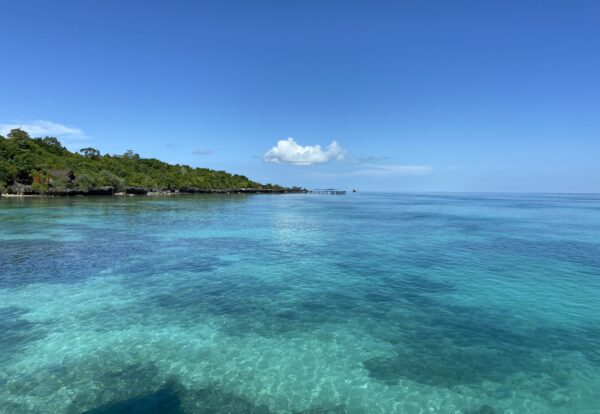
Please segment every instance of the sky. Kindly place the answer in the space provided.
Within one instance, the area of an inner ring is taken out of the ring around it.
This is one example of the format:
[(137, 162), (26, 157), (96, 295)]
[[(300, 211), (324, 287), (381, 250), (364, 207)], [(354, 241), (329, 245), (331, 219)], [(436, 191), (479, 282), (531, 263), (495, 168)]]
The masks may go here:
[(145, 157), (243, 174), (257, 181), (317, 188), (354, 188), (361, 191), (600, 192), (600, 0), (404, 1), (207, 1), (21, 0), (0, 2), (0, 135), (18, 125), (36, 136), (57, 136), (72, 150), (92, 146), (103, 153), (120, 154), (130, 149)]

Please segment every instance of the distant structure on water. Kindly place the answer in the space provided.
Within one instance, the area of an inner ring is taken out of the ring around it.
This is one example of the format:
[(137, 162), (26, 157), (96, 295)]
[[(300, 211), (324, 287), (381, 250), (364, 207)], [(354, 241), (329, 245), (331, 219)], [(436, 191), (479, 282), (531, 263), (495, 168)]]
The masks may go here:
[(346, 191), (345, 190), (331, 189), (315, 189), (307, 191), (310, 194), (317, 194), (336, 195), (345, 195)]

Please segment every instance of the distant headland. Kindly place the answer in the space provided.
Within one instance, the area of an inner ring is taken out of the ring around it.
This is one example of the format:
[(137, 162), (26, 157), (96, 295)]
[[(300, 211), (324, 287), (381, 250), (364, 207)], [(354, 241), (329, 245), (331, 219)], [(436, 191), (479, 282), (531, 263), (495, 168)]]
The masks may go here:
[(18, 196), (37, 195), (60, 196), (91, 195), (166, 195), (212, 193), (304, 193), (306, 189), (298, 187), (284, 187), (277, 185), (256, 183), (245, 176), (204, 168), (195, 168), (187, 165), (171, 164), (152, 158), (143, 158), (130, 150), (121, 155), (102, 154), (96, 149), (90, 147), (81, 149), (78, 153), (68, 151), (56, 137), (31, 138), (27, 132), (20, 129), (12, 129), (5, 138), (0, 134), (0, 194)]

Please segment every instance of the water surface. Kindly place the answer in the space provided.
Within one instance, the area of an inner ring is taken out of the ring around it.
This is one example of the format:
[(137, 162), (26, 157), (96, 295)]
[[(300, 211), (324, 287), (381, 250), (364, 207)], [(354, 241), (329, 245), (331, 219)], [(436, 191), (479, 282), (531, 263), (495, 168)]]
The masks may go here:
[(0, 413), (36, 413), (600, 413), (600, 195), (357, 194), (342, 196), (288, 195), (21, 199), (0, 199)]

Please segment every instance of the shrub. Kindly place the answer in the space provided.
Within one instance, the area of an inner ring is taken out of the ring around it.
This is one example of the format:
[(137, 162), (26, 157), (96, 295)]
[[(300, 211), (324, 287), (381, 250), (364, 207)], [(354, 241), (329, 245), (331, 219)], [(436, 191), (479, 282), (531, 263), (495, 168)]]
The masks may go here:
[(117, 191), (123, 191), (125, 186), (125, 180), (111, 172), (106, 170), (104, 170), (100, 173), (104, 184), (111, 186)]
[(94, 182), (93, 178), (88, 175), (84, 174), (78, 174), (76, 177), (74, 182), (76, 186), (77, 187), (82, 191), (86, 192), (90, 190), (90, 188), (94, 186)]

